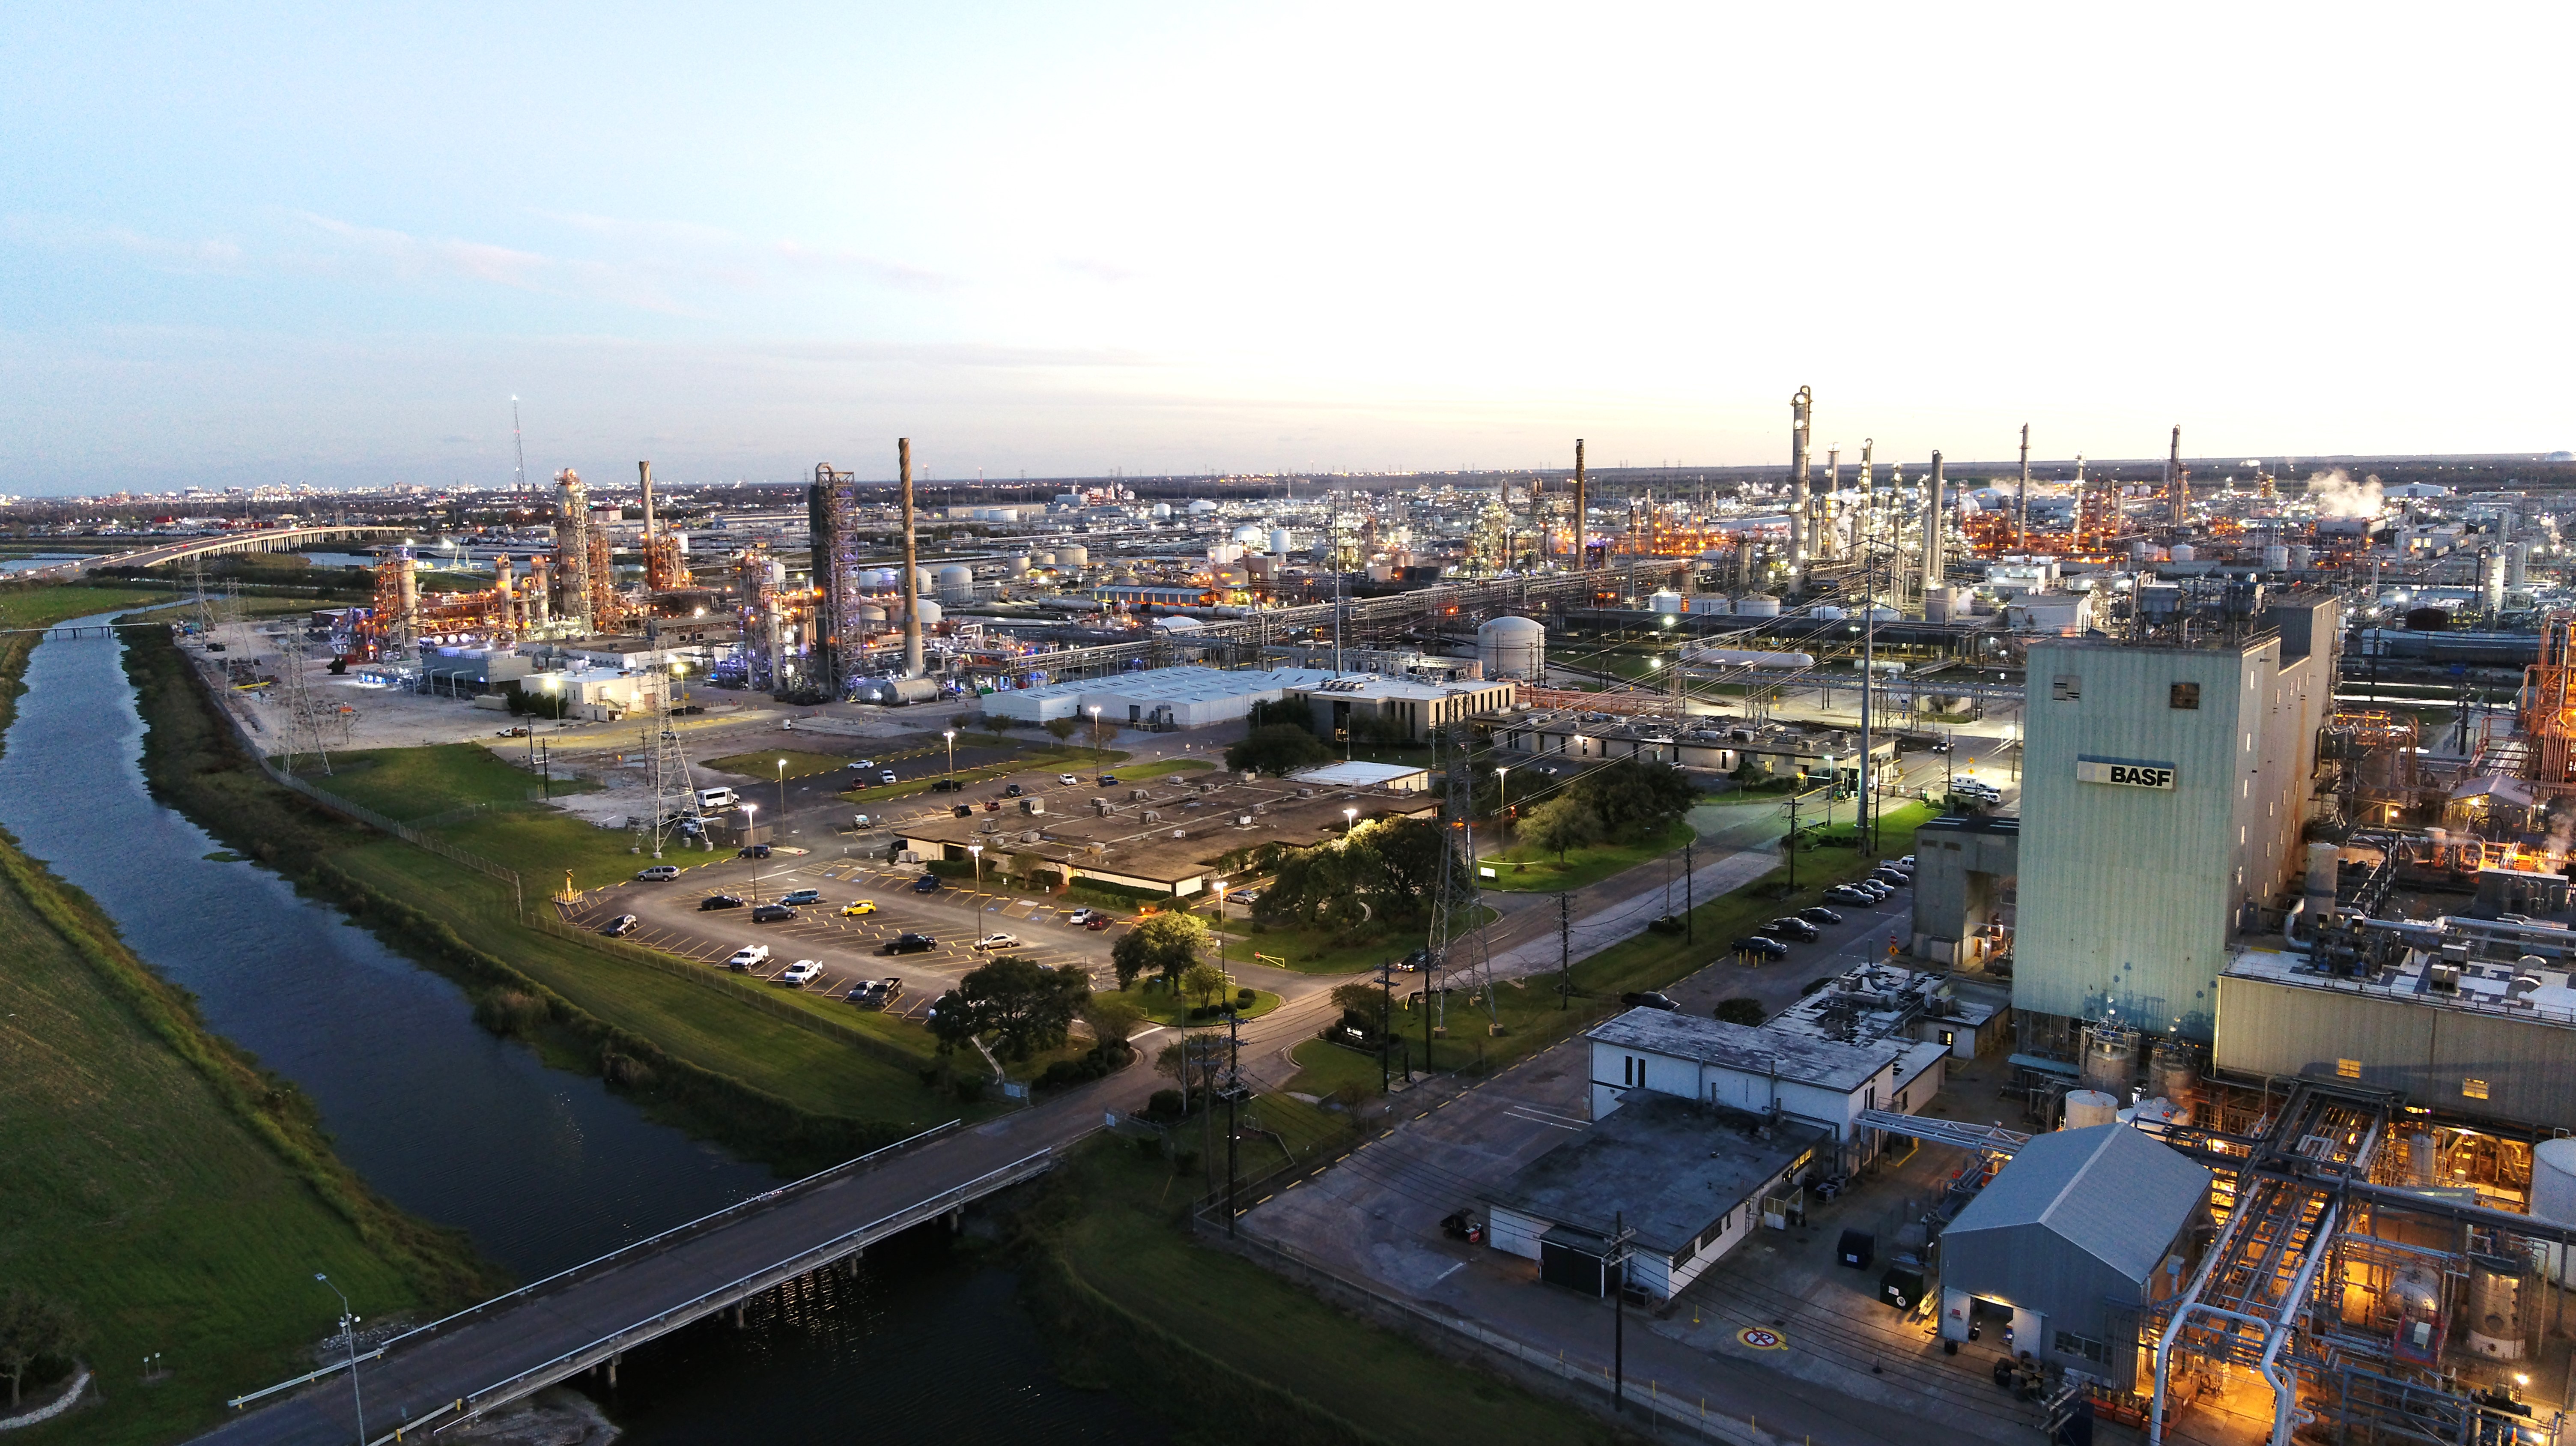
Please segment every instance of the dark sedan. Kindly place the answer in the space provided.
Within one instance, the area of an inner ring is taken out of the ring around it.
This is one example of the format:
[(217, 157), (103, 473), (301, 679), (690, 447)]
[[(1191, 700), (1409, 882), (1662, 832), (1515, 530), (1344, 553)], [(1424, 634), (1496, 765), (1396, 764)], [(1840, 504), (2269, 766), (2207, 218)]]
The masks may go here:
[(1762, 935), (1754, 935), (1735, 940), (1731, 948), (1737, 954), (1772, 959), (1786, 958), (1789, 952), (1788, 947), (1775, 939)]
[(715, 894), (702, 899), (698, 907), (700, 911), (728, 909), (743, 907), (745, 901), (740, 897), (728, 894)]
[(1815, 925), (1795, 916), (1785, 916), (1771, 921), (1764, 929), (1765, 934), (1775, 938), (1809, 942), (1820, 938), (1820, 932)]

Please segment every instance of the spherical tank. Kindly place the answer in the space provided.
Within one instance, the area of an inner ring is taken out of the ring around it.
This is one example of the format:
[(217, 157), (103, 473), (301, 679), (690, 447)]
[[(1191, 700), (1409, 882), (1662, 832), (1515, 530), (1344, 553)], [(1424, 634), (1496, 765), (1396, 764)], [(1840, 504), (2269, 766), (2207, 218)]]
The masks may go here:
[(2116, 1123), (2119, 1103), (2112, 1095), (2096, 1090), (2075, 1090), (2064, 1097), (2064, 1129), (2079, 1129)]
[(1071, 546), (1059, 550), (1058, 557), (1060, 565), (1073, 568), (1080, 568), (1088, 566), (1088, 551), (1086, 546)]
[(952, 564), (941, 568), (937, 574), (936, 595), (943, 604), (960, 605), (971, 603), (974, 597), (974, 579), (971, 569), (963, 565)]
[(1543, 677), (1546, 641), (1545, 626), (1528, 618), (1506, 615), (1490, 619), (1479, 627), (1477, 634), (1477, 655), (1486, 678), (1516, 678), (1537, 682)]

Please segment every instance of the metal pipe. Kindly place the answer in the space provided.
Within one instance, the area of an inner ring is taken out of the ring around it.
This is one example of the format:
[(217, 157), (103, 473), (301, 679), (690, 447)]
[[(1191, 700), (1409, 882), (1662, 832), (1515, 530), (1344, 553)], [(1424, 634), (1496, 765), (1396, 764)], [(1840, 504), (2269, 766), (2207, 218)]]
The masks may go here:
[(2165, 481), (2169, 500), (2171, 524), (2178, 533), (2187, 523), (2187, 486), (2180, 459), (2180, 427), (2177, 422), (2172, 429), (2168, 458), (2165, 470)]
[(2021, 426), (2019, 478), (2016, 496), (2016, 551), (2026, 555), (2028, 550), (2027, 535), (2027, 506), (2030, 475), (2030, 425), (2026, 422)]
[(1923, 546), (1923, 588), (1927, 600), (1933, 588), (1942, 583), (1945, 574), (1942, 527), (1944, 476), (1943, 454), (1936, 449), (1932, 454), (1928, 487)]
[(918, 577), (914, 495), (909, 437), (898, 439), (903, 555), (903, 569), (900, 593), (903, 603), (904, 662), (906, 678), (920, 677), (924, 671), (924, 656), (918, 604)]

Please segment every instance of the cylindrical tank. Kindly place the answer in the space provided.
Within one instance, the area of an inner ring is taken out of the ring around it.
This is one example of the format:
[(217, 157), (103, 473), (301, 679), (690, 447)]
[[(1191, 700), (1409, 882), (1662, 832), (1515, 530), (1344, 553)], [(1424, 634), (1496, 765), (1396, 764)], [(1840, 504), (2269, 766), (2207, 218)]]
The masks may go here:
[(1528, 618), (1506, 615), (1487, 620), (1477, 630), (1477, 657), (1487, 678), (1515, 678), (1538, 682), (1543, 676), (1547, 632), (1542, 624)]
[(2182, 1113), (2185, 1123), (2198, 1097), (2197, 1060), (2189, 1047), (2174, 1042), (2159, 1042), (2152, 1052), (2147, 1092), (2149, 1096), (2164, 1099)]
[(923, 598), (936, 596), (936, 579), (928, 568), (916, 568), (914, 572), (915, 584), (915, 596)]
[(1051, 567), (1058, 566), (1058, 557), (1057, 553), (1050, 551), (1036, 554), (1034, 561), (1036, 565)]
[(2177, 543), (2168, 550), (2168, 556), (2171, 562), (2178, 564), (2196, 562), (2196, 550), (2188, 543)]
[(1269, 552), (1275, 557), (1284, 557), (1291, 551), (1291, 534), (1287, 528), (1272, 528), (1268, 536)]
[(941, 603), (924, 597), (917, 604), (917, 611), (920, 624), (926, 628), (937, 624), (942, 620), (943, 612)]
[(2506, 586), (2510, 588), (2521, 588), (2527, 585), (2527, 568), (2532, 544), (2526, 541), (2516, 541), (2509, 544), (2506, 556)]
[(1025, 554), (1009, 556), (1005, 565), (1007, 575), (1015, 578), (1023, 576), (1029, 571), (1031, 559)]
[(1877, 604), (1865, 610), (1864, 616), (1879, 621), (1891, 621), (1900, 619), (1903, 615), (1899, 609), (1883, 604)]
[(2267, 572), (2278, 573), (2287, 571), (2289, 564), (2289, 553), (2286, 545), (2271, 545), (2263, 548), (2262, 561), (2263, 569)]
[(1080, 568), (1088, 566), (1088, 553), (1087, 546), (1076, 545), (1060, 549), (1057, 555), (1060, 566)]
[(1652, 593), (1648, 600), (1649, 609), (1653, 612), (1661, 614), (1680, 614), (1683, 609), (1683, 596), (1677, 592), (1666, 590)]
[(2086, 1031), (2082, 1078), (2086, 1087), (2123, 1096), (2133, 1086), (2137, 1071), (2137, 1040), (2134, 1032), (2116, 1028), (2091, 1028)]
[(1243, 524), (1234, 529), (1232, 536), (1234, 540), (1250, 548), (1259, 549), (1266, 545), (1268, 539), (1266, 531), (1257, 524)]
[(2313, 565), (2314, 549), (2306, 545), (2293, 545), (2288, 548), (2288, 561), (2290, 569), (2294, 571), (2305, 571)]
[(2118, 1115), (2118, 1100), (2112, 1095), (2098, 1090), (2084, 1089), (2070, 1092), (2064, 1098), (2064, 1129), (2079, 1129), (2116, 1123)]
[(2467, 1318), (2469, 1350), (2494, 1360), (2518, 1360), (2524, 1355), (2525, 1337), (2521, 1314), (2521, 1264), (2516, 1261), (2483, 1255), (2471, 1256)]
[(1845, 619), (1848, 615), (1844, 609), (1831, 605), (1818, 605), (1811, 610), (1811, 616), (1820, 621), (1839, 621)]
[(1735, 599), (1734, 610), (1736, 615), (1757, 618), (1779, 617), (1781, 609), (1780, 600), (1775, 596), (1757, 592), (1745, 594)]
[(1150, 517), (1155, 520), (1167, 520), (1173, 516), (1173, 510), (1168, 503), (1156, 503), (1150, 510)]
[(1690, 597), (1687, 610), (1694, 615), (1728, 615), (1731, 611), (1731, 601), (1722, 594), (1706, 594)]
[(974, 580), (972, 570), (965, 565), (951, 564), (940, 569), (936, 576), (936, 596), (944, 605), (965, 605), (974, 601)]
[(856, 609), (855, 616), (856, 620), (863, 623), (884, 623), (888, 616), (884, 608), (871, 604), (862, 604)]
[[(2559, 1137), (2540, 1142), (2533, 1148), (2529, 1212), (2535, 1219), (2576, 1227), (2576, 1138)], [(2553, 1243), (2542, 1247), (2546, 1266), (2562, 1285), (2576, 1285), (2576, 1262), (2571, 1262), (2567, 1248)]]
[(2430, 1186), (2437, 1183), (2436, 1176), (2439, 1166), (2438, 1142), (2432, 1130), (2424, 1130), (2409, 1136), (2407, 1142), (2409, 1164), (2413, 1183), (2419, 1186)]

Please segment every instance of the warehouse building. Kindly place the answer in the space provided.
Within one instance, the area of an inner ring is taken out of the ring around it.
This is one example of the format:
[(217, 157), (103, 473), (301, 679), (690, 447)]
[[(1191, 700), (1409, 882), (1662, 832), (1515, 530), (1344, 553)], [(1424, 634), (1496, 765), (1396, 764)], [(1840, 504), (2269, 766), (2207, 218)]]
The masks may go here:
[(1308, 669), (1228, 670), (1182, 665), (995, 693), (981, 699), (985, 714), (1035, 723), (1067, 718), (1089, 721), (1093, 716), (1118, 726), (1150, 729), (1203, 727), (1246, 718), (1253, 704), (1278, 702), (1293, 692), (1312, 689), (1336, 677), (1328, 671)]
[(1857, 1122), (1868, 1109), (1916, 1113), (1941, 1089), (1951, 1045), (1896, 1037), (1847, 1042), (1785, 1029), (1743, 1026), (1666, 1010), (1639, 1007), (1597, 1026), (1586, 1036), (1592, 1041), (1591, 1112), (1594, 1121), (1606, 1119), (1632, 1099), (1667, 1095), (1771, 1119), (1813, 1125), (1825, 1130), (1835, 1172), (1853, 1170), (1877, 1155), (1878, 1135)]
[(2213, 1178), (2210, 1171), (2130, 1126), (2113, 1124), (2041, 1135), (2030, 1140), (1942, 1232), (1940, 1333), (1945, 1340), (1965, 1341), (1989, 1328), (2010, 1331), (2010, 1347), (2126, 1393), (2136, 1388), (2139, 1375), (2140, 1314), (2188, 1287), (2196, 1270)]
[(1346, 676), (1295, 689), (1312, 707), (1312, 730), (1323, 738), (1341, 738), (1355, 719), (1374, 717), (1394, 720), (1407, 740), (1420, 744), (1455, 721), (1512, 707), (1517, 686), (1509, 681), (1470, 680), (1443, 682), (1429, 679)]
[(2300, 832), (2309, 819), (2318, 730), (2332, 706), (2337, 607), (2331, 599), (2301, 600), (2262, 610), (2253, 594), (2233, 589), (2205, 624), (2186, 619), (2161, 625), (2148, 641), (2046, 640), (2028, 650), (2028, 735), (2025, 749), (2013, 999), (2015, 1010), (2065, 1021), (2114, 1019), (2146, 1031), (2205, 1041), (2215, 1032), (2218, 977), (2238, 937), (2276, 929), (2301, 888)]

